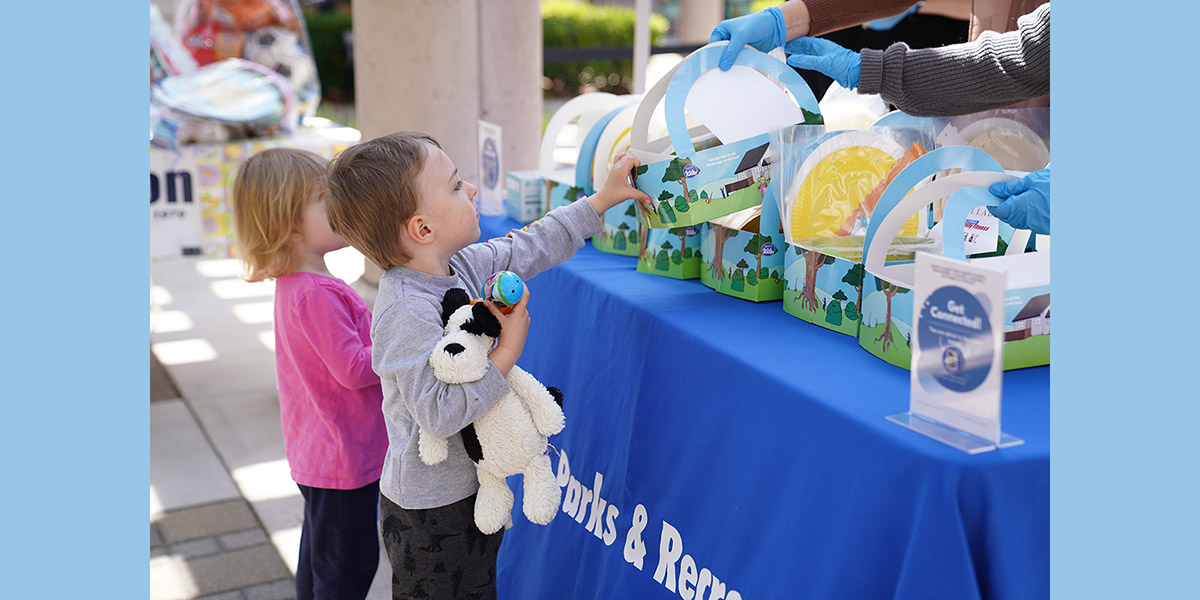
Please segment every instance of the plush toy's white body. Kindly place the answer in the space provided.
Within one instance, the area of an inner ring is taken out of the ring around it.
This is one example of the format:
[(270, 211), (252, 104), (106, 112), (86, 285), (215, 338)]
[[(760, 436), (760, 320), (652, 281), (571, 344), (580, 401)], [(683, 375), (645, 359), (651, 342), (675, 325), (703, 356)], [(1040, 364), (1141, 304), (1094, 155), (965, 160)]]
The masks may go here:
[[(514, 498), (504, 479), (509, 475), (524, 474), (523, 512), (530, 521), (544, 525), (549, 523), (557, 512), (561, 496), (547, 453), (548, 437), (562, 430), (565, 423), (564, 414), (549, 390), (523, 369), (514, 366), (507, 377), (511, 391), (496, 402), (472, 424), (482, 452), (482, 459), (476, 460), (477, 474), (480, 486), (475, 505), (475, 519), (479, 530), (489, 534), (510, 526)], [(462, 328), (474, 318), (490, 318), (466, 303), (452, 312), (447, 320), (444, 338), (438, 343), (430, 357), (435, 376), (446, 383), (467, 383), (481, 379), (488, 365), (488, 354), (496, 338), (485, 333), (473, 333)], [(448, 454), (447, 440), (430, 435), (422, 429), (418, 433), (419, 452), (423, 462), (432, 465), (445, 460)]]

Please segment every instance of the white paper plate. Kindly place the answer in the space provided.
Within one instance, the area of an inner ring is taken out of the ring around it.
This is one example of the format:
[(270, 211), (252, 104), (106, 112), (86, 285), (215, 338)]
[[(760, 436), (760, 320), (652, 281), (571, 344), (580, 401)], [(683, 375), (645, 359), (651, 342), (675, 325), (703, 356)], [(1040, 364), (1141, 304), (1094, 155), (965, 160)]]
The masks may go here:
[(961, 133), (967, 144), (986, 152), (994, 158), (1007, 170), (1030, 172), (1044, 168), (1050, 161), (1050, 152), (1043, 140), (1032, 129), (1013, 119), (1002, 117), (992, 117), (978, 120), (966, 126)]

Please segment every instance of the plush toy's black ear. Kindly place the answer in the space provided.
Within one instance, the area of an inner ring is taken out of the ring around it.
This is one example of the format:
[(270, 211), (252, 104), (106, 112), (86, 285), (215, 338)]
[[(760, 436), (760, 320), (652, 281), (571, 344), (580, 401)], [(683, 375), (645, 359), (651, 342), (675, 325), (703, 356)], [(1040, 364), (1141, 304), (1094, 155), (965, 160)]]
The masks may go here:
[(459, 288), (451, 288), (445, 292), (442, 304), (442, 318), (443, 326), (447, 325), (450, 317), (458, 308), (469, 303), (470, 298), (467, 292)]
[(488, 310), (487, 306), (482, 303), (477, 303), (472, 306), (472, 318), (464, 323), (461, 328), (466, 332), (477, 335), (483, 335), (493, 338), (498, 338), (501, 331), (501, 325), (497, 318)]

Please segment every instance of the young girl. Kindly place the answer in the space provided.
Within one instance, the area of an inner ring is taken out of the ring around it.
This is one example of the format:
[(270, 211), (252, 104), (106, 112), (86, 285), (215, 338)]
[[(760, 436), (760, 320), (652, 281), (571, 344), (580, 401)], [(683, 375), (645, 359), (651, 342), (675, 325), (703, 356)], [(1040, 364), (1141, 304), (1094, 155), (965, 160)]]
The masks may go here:
[(248, 270), (247, 281), (275, 280), (274, 322), (276, 349), (276, 373), (286, 457), (305, 502), (296, 583), (298, 600), (317, 598), (361, 599), (366, 597), (378, 565), (377, 516), (380, 477), (388, 442), (381, 407), (381, 383), (371, 366), (370, 312), (364, 301), (345, 282), (329, 274), (323, 255), (348, 245), (330, 229), (319, 184), (326, 161), (311, 152), (291, 149), (269, 149), (250, 158), (236, 175), (233, 192), (238, 251)]

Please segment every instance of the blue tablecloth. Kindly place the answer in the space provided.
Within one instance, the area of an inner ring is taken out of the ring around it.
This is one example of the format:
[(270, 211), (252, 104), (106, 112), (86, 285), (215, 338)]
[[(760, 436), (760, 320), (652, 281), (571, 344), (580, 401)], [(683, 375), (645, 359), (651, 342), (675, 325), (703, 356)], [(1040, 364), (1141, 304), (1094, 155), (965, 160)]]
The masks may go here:
[[(909, 373), (870, 355), (852, 339), (786, 315), (778, 301), (756, 304), (719, 294), (695, 280), (678, 281), (635, 272), (635, 259), (597, 252), (589, 243), (567, 262), (529, 281), (532, 325), (520, 365), (548, 385), (563, 389), (567, 427), (550, 441), (562, 453), (552, 458), (564, 487), (563, 510), (549, 526), (532, 525), (518, 511), (502, 545), (498, 576), (502, 598), (559, 600), (684, 598), (773, 599), (1031, 599), (1049, 596), (1049, 367), (1005, 373), (1002, 430), (1025, 440), (1022, 446), (971, 456), (887, 421), (885, 417), (908, 409)], [(506, 218), (482, 218), (483, 238), (502, 235), (518, 224)]]

